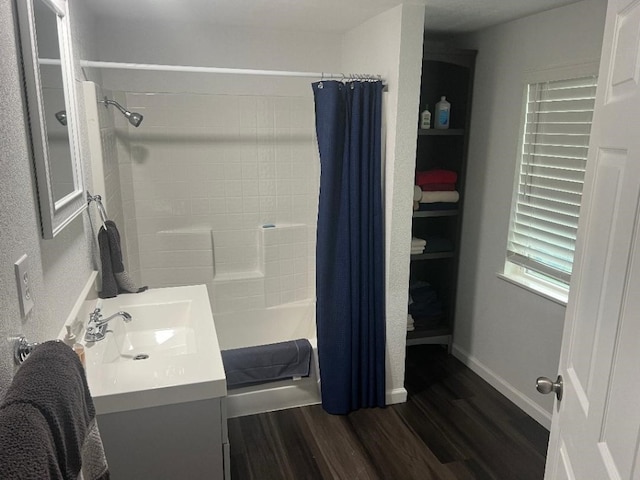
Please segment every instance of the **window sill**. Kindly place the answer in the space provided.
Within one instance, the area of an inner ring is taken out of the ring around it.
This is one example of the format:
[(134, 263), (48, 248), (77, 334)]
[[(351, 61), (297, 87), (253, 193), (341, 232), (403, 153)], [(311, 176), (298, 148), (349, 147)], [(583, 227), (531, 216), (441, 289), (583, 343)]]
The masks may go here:
[(503, 272), (505, 273), (498, 272), (496, 275), (501, 279), (507, 282), (522, 288), (558, 304), (566, 307), (568, 298), (568, 292), (561, 288), (546, 284), (543, 282), (523, 274), (519, 273)]

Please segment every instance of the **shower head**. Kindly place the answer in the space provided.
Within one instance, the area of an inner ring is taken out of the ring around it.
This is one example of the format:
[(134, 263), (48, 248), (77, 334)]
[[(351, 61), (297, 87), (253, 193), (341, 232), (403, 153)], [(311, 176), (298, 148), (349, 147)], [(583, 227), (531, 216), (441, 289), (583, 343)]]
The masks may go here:
[(118, 102), (108, 99), (105, 95), (104, 99), (98, 102), (105, 104), (105, 109), (109, 105), (113, 105), (128, 119), (129, 123), (135, 127), (138, 127), (141, 123), (143, 119), (143, 115), (136, 112), (132, 112), (122, 107)]
[(60, 112), (55, 113), (55, 117), (59, 122), (61, 125), (66, 126), (67, 124), (67, 118), (66, 111), (64, 110), (58, 111)]

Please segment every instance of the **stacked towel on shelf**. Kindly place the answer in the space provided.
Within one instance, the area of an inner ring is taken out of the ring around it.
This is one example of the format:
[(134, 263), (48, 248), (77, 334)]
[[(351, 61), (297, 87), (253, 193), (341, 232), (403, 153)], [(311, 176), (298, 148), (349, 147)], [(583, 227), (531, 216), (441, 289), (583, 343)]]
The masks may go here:
[(450, 252), (454, 250), (453, 242), (446, 238), (432, 235), (425, 238), (426, 243), (424, 249), (424, 253), (431, 253)]
[(411, 314), (408, 314), (407, 317), (407, 331), (414, 331), (415, 329), (415, 322)]
[(409, 290), (410, 297), (409, 310), (409, 316), (413, 319), (415, 328), (426, 328), (433, 327), (442, 322), (444, 312), (442, 304), (435, 289), (429, 283), (422, 281), (418, 281), (410, 283)]
[(436, 202), (434, 203), (419, 203), (418, 201), (418, 206), (417, 210), (422, 211), (430, 211), (451, 210), (455, 210), (458, 208), (458, 204), (456, 203)]
[(424, 190), (423, 186), (427, 184), (455, 184), (457, 181), (457, 174), (455, 171), (440, 169), (432, 169), (434, 170), (422, 171), (416, 171), (416, 184), (420, 186)]
[[(435, 169), (427, 171), (416, 171), (416, 184), (414, 188), (414, 202), (418, 201), (417, 209), (414, 203), (414, 210), (426, 211), (445, 210), (451, 210), (456, 209), (459, 201), (459, 193), (456, 189), (457, 173), (450, 170)], [(416, 189), (416, 187), (420, 189), (420, 193)], [(420, 198), (418, 199), (418, 193)]]
[(427, 243), (426, 240), (415, 237), (412, 237), (411, 244), (411, 255), (422, 254), (424, 251)]
[(457, 203), (459, 200), (459, 192), (455, 191), (423, 191), (421, 195), (420, 203)]
[(414, 185), (414, 191), (413, 200), (414, 202), (418, 202), (421, 200), (423, 191), (418, 185)]
[(421, 198), (422, 194), (422, 190), (421, 189), (418, 185), (414, 185), (413, 206), (413, 210), (415, 211), (419, 210), (419, 202)]
[(452, 191), (456, 190), (456, 183), (427, 183), (420, 186), (421, 192), (426, 191), (424, 192), (433, 191)]
[(89, 391), (84, 369), (76, 353), (64, 343), (51, 341), (37, 346), (20, 367), (13, 379), (0, 406), (0, 474), (2, 478), (64, 479), (109, 480), (109, 472), (95, 416), (95, 408)]
[(411, 244), (411, 255), (416, 255), (426, 253), (431, 253), (448, 252), (453, 251), (453, 243), (448, 239), (442, 237), (431, 235), (424, 238), (413, 237)]

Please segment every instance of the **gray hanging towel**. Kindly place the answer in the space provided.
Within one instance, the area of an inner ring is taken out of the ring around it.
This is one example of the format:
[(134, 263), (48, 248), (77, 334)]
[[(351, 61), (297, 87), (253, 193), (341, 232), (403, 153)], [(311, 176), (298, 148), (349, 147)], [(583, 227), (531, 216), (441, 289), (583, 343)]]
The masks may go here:
[(221, 351), (228, 387), (259, 383), (300, 376), (309, 376), (311, 354), (312, 348), (307, 338), (278, 343), (255, 346)]
[(138, 293), (147, 290), (147, 286), (139, 287), (132, 281), (124, 267), (122, 254), (121, 239), (119, 232), (114, 222), (110, 220), (106, 220), (103, 227), (101, 227), (98, 236), (102, 269), (102, 279), (103, 285), (100, 294), (100, 298), (111, 298), (116, 296), (120, 293)]
[(83, 366), (77, 356), (70, 347), (61, 342), (50, 341), (37, 346), (20, 367), (13, 379), (0, 406), (0, 468), (2, 478), (75, 479), (82, 473), (85, 480), (106, 480), (110, 477), (95, 417), (95, 409), (89, 390)]
[(104, 226), (99, 229), (98, 238), (99, 250), (100, 254), (101, 268), (102, 288), (99, 294), (99, 298), (111, 298), (117, 296), (118, 292), (118, 287), (113, 270), (109, 235), (107, 230)]

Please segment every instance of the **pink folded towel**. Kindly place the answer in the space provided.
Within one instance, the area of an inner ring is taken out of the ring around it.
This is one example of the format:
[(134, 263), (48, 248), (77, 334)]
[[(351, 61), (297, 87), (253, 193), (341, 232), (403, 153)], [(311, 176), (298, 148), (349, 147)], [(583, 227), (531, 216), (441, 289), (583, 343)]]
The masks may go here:
[(456, 183), (428, 183), (420, 186), (422, 191), (452, 191), (456, 190)]
[(416, 171), (416, 184), (420, 185), (438, 183), (456, 183), (457, 179), (457, 173), (453, 171), (441, 169), (433, 169), (435, 170), (423, 171)]

